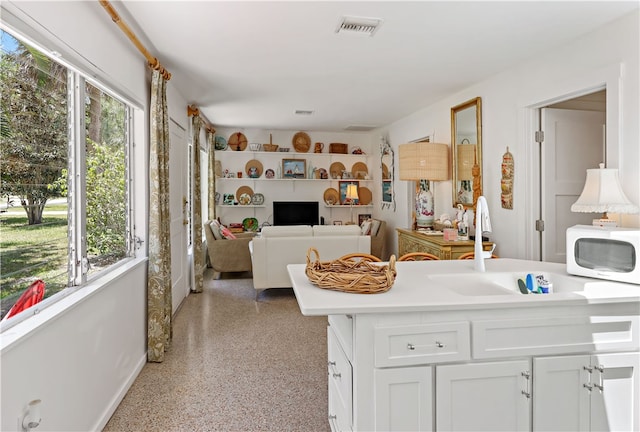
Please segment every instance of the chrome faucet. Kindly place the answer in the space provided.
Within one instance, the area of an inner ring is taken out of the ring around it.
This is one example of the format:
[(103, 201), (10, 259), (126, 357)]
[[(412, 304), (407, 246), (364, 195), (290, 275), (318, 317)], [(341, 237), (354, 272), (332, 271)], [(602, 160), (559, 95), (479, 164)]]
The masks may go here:
[(491, 258), (492, 253), (496, 245), (494, 244), (491, 251), (483, 251), (482, 232), (492, 232), (487, 202), (484, 196), (479, 196), (476, 204), (475, 225), (474, 259), (474, 267), (477, 272), (485, 272), (485, 265), (484, 258)]

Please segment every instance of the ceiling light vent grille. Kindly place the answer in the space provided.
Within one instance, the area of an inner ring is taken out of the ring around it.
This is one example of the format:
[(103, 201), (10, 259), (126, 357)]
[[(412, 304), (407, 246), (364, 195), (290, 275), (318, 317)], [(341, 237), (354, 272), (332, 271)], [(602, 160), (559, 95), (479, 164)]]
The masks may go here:
[(369, 131), (373, 130), (377, 128), (377, 126), (369, 125), (355, 124), (357, 125), (349, 125), (344, 129), (347, 131)]
[(295, 114), (298, 115), (311, 115), (315, 112), (312, 110), (295, 110)]
[(373, 36), (382, 23), (382, 19), (374, 18), (350, 17), (342, 17), (335, 33), (340, 33), (355, 34), (367, 36)]

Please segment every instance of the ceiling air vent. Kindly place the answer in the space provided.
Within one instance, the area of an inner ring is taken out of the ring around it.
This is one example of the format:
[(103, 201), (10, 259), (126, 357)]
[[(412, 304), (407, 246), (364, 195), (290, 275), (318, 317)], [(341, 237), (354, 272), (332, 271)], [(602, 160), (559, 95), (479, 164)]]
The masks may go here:
[(295, 114), (298, 115), (312, 115), (314, 111), (312, 110), (295, 110)]
[(367, 36), (373, 36), (382, 23), (382, 19), (374, 18), (350, 17), (342, 17), (336, 31), (338, 33), (355, 34)]
[(377, 128), (377, 126), (367, 125), (350, 125), (345, 128), (346, 131), (362, 131), (364, 132), (373, 130)]

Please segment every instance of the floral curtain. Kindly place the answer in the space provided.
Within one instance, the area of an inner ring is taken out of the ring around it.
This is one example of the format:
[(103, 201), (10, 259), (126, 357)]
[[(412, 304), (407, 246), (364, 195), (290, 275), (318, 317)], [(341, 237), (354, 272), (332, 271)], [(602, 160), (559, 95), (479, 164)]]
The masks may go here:
[(147, 298), (148, 330), (147, 361), (152, 362), (162, 362), (166, 351), (170, 348), (172, 337), (172, 299), (169, 194), (169, 134), (168, 111), (166, 99), (166, 81), (158, 70), (152, 70), (150, 113), (150, 146), (149, 159), (150, 181), (149, 226), (149, 256)]
[(192, 116), (193, 146), (193, 207), (193, 221), (192, 225), (193, 229), (194, 278), (194, 284), (193, 291), (198, 293), (203, 291), (203, 283), (204, 261), (202, 242), (202, 215), (201, 192), (201, 182), (202, 184), (200, 161), (200, 132), (202, 121), (198, 115)]

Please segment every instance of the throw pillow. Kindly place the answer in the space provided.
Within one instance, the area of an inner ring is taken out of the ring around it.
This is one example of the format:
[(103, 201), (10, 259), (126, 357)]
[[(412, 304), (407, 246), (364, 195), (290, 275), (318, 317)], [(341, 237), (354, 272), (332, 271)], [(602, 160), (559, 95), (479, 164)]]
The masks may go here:
[(228, 228), (223, 225), (221, 225), (221, 227), (220, 231), (222, 235), (225, 239), (237, 239), (237, 238)]
[(220, 225), (218, 221), (217, 220), (213, 220), (210, 224), (210, 228), (213, 234), (215, 240), (220, 240), (224, 239), (220, 231)]
[(372, 222), (371, 220), (364, 220), (361, 226), (361, 231), (362, 235), (369, 235), (371, 234), (371, 230)]
[(373, 218), (370, 233), (371, 236), (376, 236), (380, 227), (381, 223), (381, 221)]

